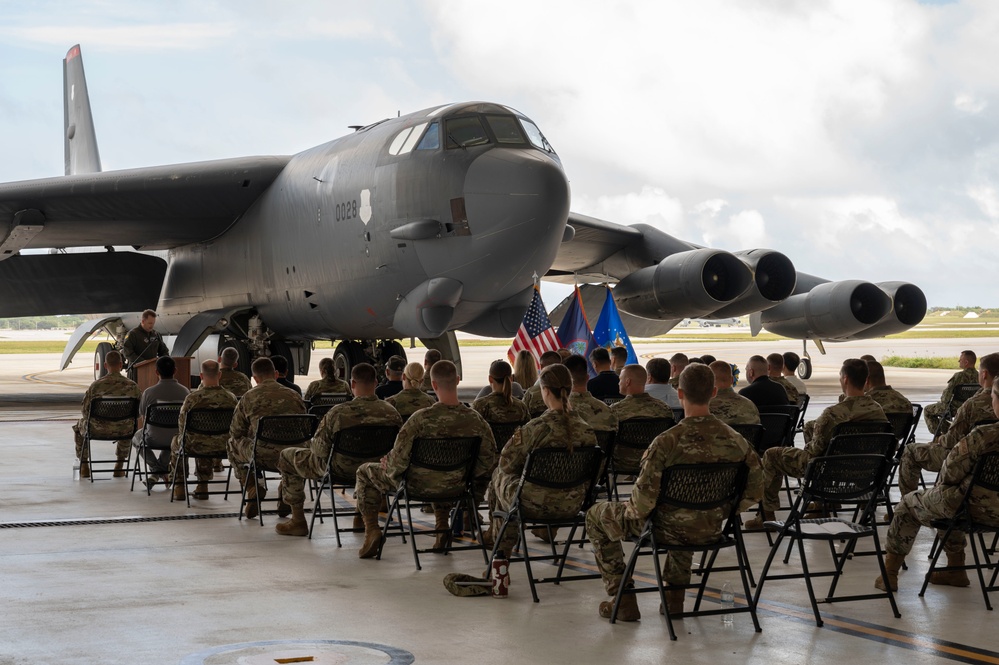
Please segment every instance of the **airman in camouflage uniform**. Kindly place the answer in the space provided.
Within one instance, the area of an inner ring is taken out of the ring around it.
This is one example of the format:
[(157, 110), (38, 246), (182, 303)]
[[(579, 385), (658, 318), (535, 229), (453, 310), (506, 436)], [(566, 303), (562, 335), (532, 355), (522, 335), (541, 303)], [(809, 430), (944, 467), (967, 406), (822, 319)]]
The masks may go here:
[[(619, 390), (626, 398), (611, 405), (611, 411), (617, 417), (619, 430), (626, 421), (639, 418), (649, 418), (668, 419), (670, 423), (674, 422), (674, 411), (664, 403), (645, 392), (647, 373), (646, 369), (640, 365), (628, 365), (622, 370)], [(638, 467), (642, 456), (642, 450), (619, 446), (614, 449), (614, 461), (621, 468), (633, 469)]]
[[(201, 376), (201, 385), (198, 390), (190, 392), (185, 399), (178, 416), (178, 433), (171, 442), (170, 475), (174, 482), (175, 498), (183, 499), (184, 486), (176, 472), (177, 468), (179, 451), (186, 432), (188, 413), (194, 409), (234, 409), (237, 403), (235, 396), (219, 384), (221, 374), (218, 362), (209, 360), (202, 363)], [(227, 439), (192, 432), (186, 434), (186, 452), (200, 454), (217, 453), (219, 449), (226, 446)], [(195, 471), (198, 484), (193, 494), (196, 499), (207, 499), (207, 487), (205, 483), (213, 478), (213, 467), (211, 458), (195, 458)], [(183, 469), (184, 474), (188, 474), (188, 469)]]
[(950, 450), (962, 439), (969, 434), (979, 421), (996, 419), (992, 409), (989, 387), (999, 375), (999, 354), (994, 353), (981, 357), (979, 377), (981, 390), (961, 405), (949, 429), (929, 443), (921, 444), (911, 444), (905, 447), (899, 464), (898, 475), (899, 489), (901, 496), (915, 490), (919, 482), (921, 470), (939, 471)]
[[(977, 358), (973, 351), (967, 350), (961, 353), (959, 357), (960, 370), (952, 375), (948, 381), (939, 402), (925, 406), (923, 413), (925, 422), (931, 433), (936, 433), (941, 419), (946, 412), (957, 386), (963, 384), (979, 384), (979, 373), (975, 368)], [(957, 402), (952, 405), (954, 414), (960, 406), (962, 402)]]
[[(929, 526), (933, 520), (954, 517), (969, 487), (974, 468), (980, 457), (991, 452), (999, 452), (999, 424), (978, 427), (957, 443), (947, 456), (941, 468), (937, 483), (933, 488), (906, 493), (896, 508), (885, 542), (886, 552), (885, 565), (892, 590), (897, 590), (897, 575), (905, 557), (910, 551), (921, 526)], [(990, 491), (971, 496), (971, 508), (976, 518), (988, 524), (999, 524), (999, 496)], [(965, 566), (965, 534), (955, 530), (943, 546), (947, 556), (947, 566)], [(931, 583), (967, 587), (970, 583), (964, 570), (932, 573)], [(990, 401), (994, 417), (999, 417), (999, 379), (991, 384)], [(879, 588), (885, 590), (884, 580), (879, 577), (874, 583)]]
[[(121, 354), (116, 351), (109, 351), (105, 358), (106, 375), (92, 383), (84, 395), (81, 411), (83, 417), (72, 427), (74, 435), (76, 457), (81, 460), (81, 477), (86, 478), (90, 476), (89, 459), (83, 459), (84, 436), (87, 426), (87, 416), (92, 400), (96, 397), (130, 397), (141, 400), (141, 392), (135, 383), (121, 374), (123, 362)], [(123, 438), (116, 441), (116, 457), (118, 461), (115, 467), (114, 477), (124, 476), (124, 462), (128, 459), (132, 434), (133, 421), (120, 421), (112, 423), (94, 420), (91, 435), (109, 437), (121, 435)]]
[(396, 409), (405, 422), (412, 414), (421, 409), (431, 406), (435, 403), (435, 399), (426, 393), (423, 388), (425, 372), (425, 367), (419, 363), (409, 363), (404, 369), (402, 378), (403, 390), (385, 399), (385, 401)]
[(345, 381), (335, 376), (334, 361), (330, 358), (323, 358), (319, 363), (320, 379), (310, 383), (305, 392), (303, 398), (307, 402), (313, 399), (316, 395), (323, 394), (351, 394), (350, 385)]
[(774, 382), (780, 384), (786, 392), (789, 404), (796, 405), (800, 402), (800, 395), (798, 389), (783, 375), (784, 363), (783, 355), (779, 353), (773, 353), (766, 356), (769, 379)]
[[(595, 446), (597, 442), (592, 428), (565, 406), (572, 384), (568, 370), (564, 366), (555, 364), (542, 370), (540, 382), (549, 390), (552, 407), (539, 417), (518, 429), (504, 448), (489, 487), (489, 506), (490, 514), (497, 510), (507, 511), (511, 509), (515, 500), (528, 455), (534, 450), (541, 448), (574, 448), (580, 446)], [(532, 487), (520, 496), (522, 507), (532, 515), (560, 516), (580, 505), (581, 498), (578, 488), (572, 491)], [(507, 527), (497, 549), (508, 553), (512, 551), (519, 537), (517, 524), (511, 523)], [(483, 538), (489, 544), (501, 528), (502, 520), (494, 517), (490, 531)]]
[(547, 409), (542, 398), (540, 384), (535, 384), (526, 390), (522, 399), (523, 402), (527, 408), (531, 418), (537, 417), (544, 413)]
[(242, 397), (247, 391), (251, 389), (252, 385), (249, 377), (236, 369), (239, 359), (239, 354), (237, 349), (233, 347), (228, 347), (222, 351), (219, 358), (220, 368), (220, 377), (219, 384), (231, 393), (238, 398)]
[[(305, 414), (306, 410), (305, 404), (298, 393), (277, 383), (272, 361), (265, 357), (254, 361), (251, 367), (257, 385), (246, 393), (238, 402), (232, 422), (228, 444), (228, 457), (242, 487), (247, 485), (246, 470), (244, 466), (250, 462), (258, 422), (262, 417), (276, 415)], [(256, 454), (259, 466), (265, 470), (278, 471), (278, 461), (282, 447), (262, 445), (257, 447)], [(247, 499), (254, 499), (259, 491), (264, 497), (265, 487), (254, 480), (247, 487)], [(246, 508), (246, 517), (256, 517), (256, 502), (248, 501)]]
[[(628, 501), (597, 503), (587, 511), (586, 526), (607, 593), (613, 597), (622, 583), (631, 584), (623, 578), (625, 568), (621, 541), (642, 531), (646, 518), (655, 511), (656, 536), (667, 542), (689, 544), (710, 542), (720, 535), (726, 515), (722, 509), (702, 512), (656, 507), (663, 473), (666, 468), (681, 464), (706, 464), (743, 461), (749, 470), (746, 489), (739, 508), (747, 508), (759, 501), (762, 491), (763, 474), (758, 456), (740, 435), (708, 412), (708, 404), (713, 391), (714, 378), (707, 366), (696, 364), (687, 367), (681, 374), (680, 385), (686, 418), (674, 427), (656, 437), (643, 456), (638, 480)], [(691, 553), (671, 552), (667, 557), (664, 575), (667, 584), (689, 584)], [(641, 618), (634, 594), (625, 594), (618, 615), (618, 620), (633, 621)], [(684, 590), (668, 591), (667, 601), (670, 614), (682, 612)], [(612, 601), (600, 605), (600, 616), (610, 617)]]
[(763, 499), (763, 517), (750, 520), (746, 523), (746, 528), (763, 528), (763, 521), (772, 521), (776, 510), (780, 507), (779, 490), (784, 473), (801, 478), (811, 458), (822, 456), (825, 452), (837, 425), (847, 422), (864, 421), (887, 421), (882, 408), (871, 398), (862, 393), (868, 376), (868, 370), (865, 362), (858, 359), (847, 359), (840, 371), (840, 382), (846, 396), (845, 400), (826, 408), (814, 423), (811, 436), (807, 437), (804, 450), (790, 447), (775, 447), (765, 451), (762, 462), (765, 476), (765, 483)]
[(912, 412), (912, 404), (906, 397), (889, 385), (872, 388), (865, 394), (880, 405), (885, 414), (908, 414)]
[[(359, 558), (371, 558), (377, 553), (381, 535), (378, 519), (378, 508), (385, 493), (395, 490), (407, 471), (413, 443), (417, 438), (462, 437), (477, 437), (481, 439), (477, 461), (473, 473), (474, 492), (477, 500), (481, 500), (496, 463), (496, 445), (489, 425), (479, 414), (459, 402), (457, 396), (458, 375), (456, 367), (451, 361), (439, 360), (431, 369), (434, 389), (440, 401), (413, 414), (401, 429), (392, 450), (380, 462), (361, 464), (356, 473), (355, 501), (362, 516), (365, 529), (365, 540), (359, 552)], [(451, 486), (462, 481), (464, 471), (441, 473), (414, 469), (408, 480), (416, 486), (429, 481), (444, 486)], [(448, 529), (450, 504), (434, 504), (434, 511), (437, 529)], [(439, 534), (434, 548), (442, 547), (446, 539), (446, 534)]]
[(588, 379), (588, 362), (581, 355), (572, 355), (564, 360), (565, 367), (569, 370), (572, 381), (572, 391), (568, 398), (570, 410), (580, 417), (596, 432), (616, 432), (618, 427), (618, 420), (608, 405), (592, 396), (588, 391), (586, 387)]
[(731, 364), (718, 360), (709, 365), (714, 375), (715, 385), (717, 392), (710, 402), (709, 409), (712, 415), (729, 425), (740, 425), (761, 424), (759, 412), (755, 404), (750, 400), (736, 393), (733, 388), (734, 378)]
[(508, 404), (502, 393), (493, 392), (486, 396), (477, 399), (471, 404), (471, 408), (481, 415), (487, 422), (500, 424), (517, 423), (526, 423), (531, 417), (528, 407), (521, 401), (511, 397)]
[[(308, 447), (288, 447), (281, 451), (278, 467), (282, 474), (281, 488), (283, 502), (291, 508), (293, 518), (288, 522), (278, 524), (276, 528), (281, 535), (308, 536), (308, 526), (304, 517), (305, 479), (321, 479), (326, 472), (331, 448), (338, 431), (358, 426), (391, 425), (398, 427), (402, 425), (402, 419), (394, 407), (376, 397), (377, 373), (372, 365), (361, 363), (352, 368), (352, 381), (357, 393), (352, 401), (335, 406), (327, 412)], [(361, 463), (351, 458), (335, 456), (332, 476), (353, 478)]]

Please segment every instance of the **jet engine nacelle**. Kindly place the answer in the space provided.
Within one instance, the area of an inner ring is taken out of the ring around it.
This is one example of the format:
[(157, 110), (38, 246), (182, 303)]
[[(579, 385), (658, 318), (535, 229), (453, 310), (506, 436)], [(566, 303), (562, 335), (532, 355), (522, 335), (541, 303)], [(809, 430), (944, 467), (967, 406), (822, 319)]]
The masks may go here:
[(894, 281), (878, 283), (877, 286), (888, 295), (891, 300), (892, 306), (889, 312), (876, 324), (852, 336), (853, 339), (867, 339), (881, 337), (906, 331), (921, 322), (926, 313), (927, 307), (926, 297), (920, 288), (910, 283)]
[(797, 274), (792, 262), (782, 253), (766, 249), (740, 250), (734, 253), (751, 271), (752, 281), (748, 291), (733, 302), (712, 313), (710, 318), (738, 317), (768, 308), (787, 299), (793, 292), (796, 284)]
[(791, 338), (832, 340), (845, 338), (871, 327), (886, 317), (891, 310), (891, 299), (887, 293), (873, 283), (857, 280), (819, 283), (808, 292), (792, 296), (780, 304), (762, 312), (761, 322), (768, 331)]
[(614, 297), (620, 309), (635, 316), (651, 319), (680, 319), (688, 317), (699, 317), (712, 313), (744, 294), (750, 286), (752, 276), (749, 267), (733, 254), (724, 251), (704, 248), (675, 253), (663, 259), (656, 265), (634, 271), (618, 283), (614, 290)]

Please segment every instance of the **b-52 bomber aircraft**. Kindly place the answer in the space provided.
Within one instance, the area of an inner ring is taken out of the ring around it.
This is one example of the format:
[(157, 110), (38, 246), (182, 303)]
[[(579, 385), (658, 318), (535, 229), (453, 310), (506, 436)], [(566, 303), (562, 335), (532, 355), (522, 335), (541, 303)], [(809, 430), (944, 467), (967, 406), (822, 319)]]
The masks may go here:
[(754, 325), (788, 337), (818, 341), (873, 337), (907, 329), (921, 320), (927, 307), (921, 290), (908, 283), (833, 282), (796, 272), (788, 257), (764, 248), (731, 253), (683, 242), (646, 225), (624, 226), (569, 212), (570, 190), (558, 156), (534, 121), (505, 105), (481, 102), (448, 104), (355, 128), (354, 133), (292, 156), (265, 156), (102, 172), (80, 47), (74, 45), (63, 60), (66, 176), (0, 184), (0, 317), (108, 312), (78, 328), (61, 359), (63, 370), (86, 339), (103, 328), (116, 342), (99, 344), (95, 367), (138, 321), (143, 308), (158, 310), (157, 330), (172, 335), (172, 355), (216, 355), (223, 346), (236, 345), (244, 358), (279, 353), (289, 358), (295, 372), (307, 372), (314, 340), (338, 340), (333, 359), (341, 375), (362, 360), (378, 363), (404, 351), (398, 340), (415, 337), (460, 362), (455, 330), (503, 338), (515, 334), (533, 294), (535, 274), (554, 281), (612, 282), (619, 307), (650, 332), (663, 333), (682, 319), (754, 315)]

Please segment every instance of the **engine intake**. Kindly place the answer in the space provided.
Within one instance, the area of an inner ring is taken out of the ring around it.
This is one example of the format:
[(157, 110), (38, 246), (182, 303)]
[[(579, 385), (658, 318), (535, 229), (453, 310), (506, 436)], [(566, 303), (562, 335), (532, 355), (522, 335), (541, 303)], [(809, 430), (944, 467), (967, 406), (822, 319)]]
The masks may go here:
[(921, 322), (925, 316), (927, 308), (926, 297), (920, 288), (909, 282), (880, 282), (876, 285), (891, 298), (892, 306), (887, 315), (879, 322), (853, 336), (854, 339), (869, 339), (904, 332)]
[(740, 316), (771, 307), (775, 303), (782, 302), (792, 294), (796, 285), (797, 274), (792, 262), (782, 253), (765, 249), (741, 250), (734, 253), (751, 270), (752, 282), (748, 291), (740, 298), (711, 314), (711, 317), (723, 318)]
[(792, 296), (782, 303), (763, 312), (761, 318), (762, 324), (768, 331), (791, 338), (806, 339), (841, 340), (856, 334), (878, 323), (888, 315), (891, 309), (891, 299), (887, 293), (873, 283), (857, 280), (820, 283), (808, 292)]

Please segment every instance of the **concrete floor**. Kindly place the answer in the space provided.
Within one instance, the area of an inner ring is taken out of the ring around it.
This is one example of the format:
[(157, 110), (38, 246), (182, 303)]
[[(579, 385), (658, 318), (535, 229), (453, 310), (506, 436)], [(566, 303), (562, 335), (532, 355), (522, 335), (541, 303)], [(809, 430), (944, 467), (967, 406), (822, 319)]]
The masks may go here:
[[(330, 525), (318, 527), (315, 539), (279, 537), (273, 529), (277, 516), (265, 515), (265, 526), (228, 516), (238, 508), (238, 497), (172, 505), (164, 490), (128, 492), (129, 480), (73, 481), (70, 424), (77, 418), (80, 387), (89, 383), (84, 369), (45, 375), (49, 384), (38, 384), (36, 373), (51, 368), (51, 357), (0, 357), (0, 387), (7, 401), (0, 408), (0, 448), (5, 453), (0, 475), (0, 588), (5, 616), (0, 624), (0, 663), (273, 663), (278, 658), (314, 656), (313, 662), (367, 663), (408, 662), (406, 651), (419, 663), (661, 662), (669, 658), (689, 662), (829, 663), (850, 660), (921, 663), (946, 661), (999, 663), (996, 616), (986, 611), (977, 585), (964, 589), (930, 587), (924, 599), (917, 596), (932, 535), (923, 531), (901, 578), (900, 620), (892, 617), (885, 599), (824, 606), (825, 628), (814, 626), (803, 581), (767, 582), (759, 611), (763, 632), (756, 635), (748, 615), (736, 615), (732, 627), (723, 626), (718, 616), (687, 619), (678, 624), (679, 641), (671, 643), (654, 594), (641, 597), (642, 622), (612, 625), (596, 616), (596, 605), (606, 597), (598, 580), (542, 587), (540, 604), (532, 603), (523, 565), (513, 564), (510, 598), (452, 598), (440, 583), (447, 572), (481, 572), (483, 558), (475, 552), (422, 556), (423, 571), (416, 571), (408, 545), (390, 540), (382, 561), (358, 560), (356, 535), (345, 534), (343, 548), (337, 548)], [(935, 397), (948, 373), (888, 370), (892, 382), (918, 402)], [(877, 572), (873, 557), (850, 560), (841, 587), (844, 594), (868, 592)], [(815, 414), (833, 399), (836, 358), (830, 357), (811, 384)], [(753, 569), (759, 572), (769, 551), (763, 534), (747, 535)], [(496, 348), (467, 354), (466, 374), (481, 370), (498, 354)], [(887, 354), (883, 343), (867, 342), (862, 350), (841, 345), (842, 355)], [(303, 645), (265, 645), (236, 652), (230, 645), (300, 639)], [(744, 358), (760, 345), (725, 345), (726, 356)], [(710, 603), (717, 603), (716, 587), (738, 576), (724, 573), (712, 578)], [(592, 554), (577, 550), (576, 567), (592, 569)], [(957, 340), (957, 348), (988, 349), (987, 341)], [(361, 642), (395, 648), (384, 651), (323, 641)], [(812, 562), (826, 561), (828, 553), (817, 549)], [(647, 578), (651, 564), (642, 567), (640, 578)]]

